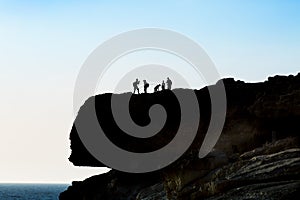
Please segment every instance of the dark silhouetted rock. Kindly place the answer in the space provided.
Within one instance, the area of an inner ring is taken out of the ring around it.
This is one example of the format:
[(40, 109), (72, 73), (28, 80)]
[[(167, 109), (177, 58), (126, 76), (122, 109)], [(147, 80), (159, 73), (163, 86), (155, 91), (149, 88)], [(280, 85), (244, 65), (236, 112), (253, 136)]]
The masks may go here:
[[(201, 118), (197, 135), (193, 143), (183, 156), (171, 165), (155, 173), (135, 174), (124, 173), (113, 170), (107, 173), (92, 177), (80, 182), (75, 182), (64, 192), (60, 196), (60, 200), (71, 199), (131, 199), (142, 200), (171, 199), (290, 199), (299, 196), (300, 184), (300, 147), (299, 143), (300, 123), (300, 73), (295, 76), (280, 76), (270, 77), (267, 81), (259, 83), (246, 83), (229, 78), (224, 80), (227, 98), (227, 110), (225, 124), (221, 135), (212, 152), (202, 159), (198, 159), (198, 153), (209, 124), (211, 114), (209, 93), (207, 87), (200, 90), (194, 90), (199, 100)], [(110, 108), (112, 95), (120, 99), (130, 94), (108, 94), (98, 95), (94, 97), (96, 104), (97, 117), (108, 138), (119, 147), (135, 152), (146, 152), (158, 149), (169, 143), (176, 134), (180, 121), (180, 109), (177, 100), (171, 91), (164, 91), (151, 94), (133, 95), (130, 101), (130, 113), (134, 121), (141, 126), (148, 124), (150, 119), (148, 115), (149, 108), (154, 104), (162, 104), (167, 112), (167, 121), (162, 130), (155, 136), (145, 139), (134, 138), (122, 132), (113, 120)], [(74, 165), (101, 167), (105, 165), (94, 158), (86, 149), (80, 140), (74, 124), (70, 136), (72, 153), (69, 159)], [(88, 100), (80, 109), (78, 116), (88, 105)], [(185, 92), (192, 92), (192, 90), (184, 89), (176, 89)]]

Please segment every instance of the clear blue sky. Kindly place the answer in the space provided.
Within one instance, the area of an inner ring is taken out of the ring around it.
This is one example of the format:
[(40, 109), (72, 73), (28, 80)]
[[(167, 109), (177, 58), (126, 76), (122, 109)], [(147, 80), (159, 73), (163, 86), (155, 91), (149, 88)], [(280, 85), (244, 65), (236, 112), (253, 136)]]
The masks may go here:
[(222, 77), (232, 77), (248, 81), (261, 81), (274, 74), (294, 74), (300, 71), (300, 1), (294, 0), (249, 0), (241, 1), (237, 0), (183, 1), (100, 1), (42, 1), (0, 0), (0, 88), (1, 92), (0, 107), (0, 157), (1, 161), (0, 172), (0, 182), (69, 182), (73, 180), (79, 180), (92, 174), (100, 173), (104, 169), (76, 168), (68, 163), (69, 149), (68, 135), (72, 122), (72, 94), (77, 74), (82, 64), (89, 54), (102, 42), (118, 33), (138, 28), (151, 27), (165, 28), (177, 31), (186, 35), (198, 42), (207, 52), (214, 62)]

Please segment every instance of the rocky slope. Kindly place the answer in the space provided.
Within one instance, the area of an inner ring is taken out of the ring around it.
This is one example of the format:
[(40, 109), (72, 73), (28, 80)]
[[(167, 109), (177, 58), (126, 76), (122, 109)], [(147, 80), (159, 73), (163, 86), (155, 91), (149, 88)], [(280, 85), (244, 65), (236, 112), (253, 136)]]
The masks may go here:
[[(300, 125), (300, 73), (296, 76), (275, 76), (262, 83), (246, 83), (229, 79), (224, 79), (227, 98), (227, 110), (225, 124), (220, 138), (211, 153), (203, 159), (198, 159), (197, 155), (210, 119), (210, 104), (208, 88), (194, 91), (200, 101), (201, 119), (195, 141), (182, 157), (171, 165), (155, 173), (135, 174), (124, 173), (113, 170), (105, 174), (98, 175), (81, 182), (73, 182), (69, 188), (60, 195), (60, 199), (163, 199), (291, 199), (299, 193), (300, 187), (299, 181), (300, 163), (299, 137)], [(133, 96), (130, 105), (131, 114), (136, 123), (142, 125), (149, 123), (148, 112), (149, 107), (156, 103), (162, 104), (166, 109), (168, 116), (165, 126), (160, 133), (155, 136), (145, 140), (129, 137), (120, 131), (114, 122), (109, 109), (111, 94), (99, 95), (95, 97), (97, 114), (99, 121), (103, 125), (108, 138), (122, 148), (136, 152), (146, 152), (158, 149), (171, 141), (178, 127), (178, 118), (180, 114), (178, 103), (170, 91), (152, 94)], [(91, 156), (80, 140), (74, 125), (70, 134), (72, 154), (69, 159), (76, 166), (92, 166), (99, 167), (104, 165)], [(88, 105), (88, 100), (78, 113)]]

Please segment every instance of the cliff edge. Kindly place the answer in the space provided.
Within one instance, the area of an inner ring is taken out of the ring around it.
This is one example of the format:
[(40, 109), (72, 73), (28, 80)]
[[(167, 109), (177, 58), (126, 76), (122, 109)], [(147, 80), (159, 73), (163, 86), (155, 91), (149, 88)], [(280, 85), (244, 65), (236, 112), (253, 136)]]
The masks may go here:
[[(198, 153), (209, 124), (211, 114), (209, 90), (213, 85), (194, 91), (199, 101), (200, 117), (199, 126), (195, 140), (187, 151), (175, 162), (162, 170), (150, 173), (138, 174), (123, 173), (115, 170), (89, 178), (81, 182), (73, 182), (69, 188), (60, 195), (60, 199), (187, 199), (293, 199), (295, 195), (299, 194), (300, 184), (300, 147), (299, 143), (300, 121), (300, 73), (295, 76), (278, 76), (270, 77), (267, 81), (259, 83), (246, 83), (229, 78), (223, 80), (227, 98), (227, 110), (224, 127), (220, 137), (212, 152), (203, 159), (198, 159)], [(161, 131), (155, 136), (145, 139), (134, 138), (122, 132), (115, 123), (110, 108), (112, 95), (120, 99), (132, 93), (119, 94), (104, 94), (91, 97), (81, 108), (78, 115), (79, 117), (91, 99), (95, 100), (95, 106), (98, 119), (108, 138), (119, 147), (135, 152), (147, 152), (156, 150), (167, 144), (174, 138), (180, 122), (180, 107), (172, 91), (163, 91), (151, 94), (132, 95), (129, 106), (132, 119), (141, 126), (149, 124), (148, 109), (155, 104), (163, 105), (167, 113), (166, 123)], [(78, 135), (75, 125), (73, 125), (70, 135), (72, 153), (68, 159), (76, 166), (88, 166), (101, 167), (105, 165), (94, 158), (83, 145)], [(188, 89), (175, 89), (183, 93), (194, 92)]]

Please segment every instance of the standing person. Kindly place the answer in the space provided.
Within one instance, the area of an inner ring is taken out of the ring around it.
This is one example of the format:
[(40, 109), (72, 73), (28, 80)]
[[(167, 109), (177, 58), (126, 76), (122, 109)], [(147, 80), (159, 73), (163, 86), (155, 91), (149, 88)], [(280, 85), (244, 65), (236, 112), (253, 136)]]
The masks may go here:
[(149, 87), (149, 83), (146, 82), (146, 80), (143, 80), (144, 84), (144, 93), (147, 93), (147, 88)]
[(136, 80), (137, 81), (133, 82), (134, 92), (133, 93), (135, 94), (136, 89), (139, 95), (140, 94), (139, 91), (138, 84), (139, 86), (140, 81), (136, 78)]
[(168, 78), (170, 77), (167, 77), (167, 82), (166, 80), (168, 90), (171, 90), (172, 85), (172, 81)]
[(163, 91), (164, 89), (165, 91), (165, 83), (163, 79), (161, 87)]

